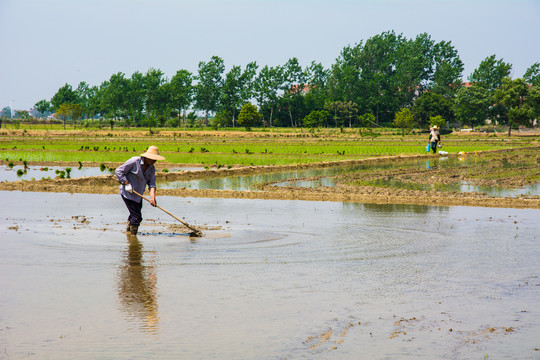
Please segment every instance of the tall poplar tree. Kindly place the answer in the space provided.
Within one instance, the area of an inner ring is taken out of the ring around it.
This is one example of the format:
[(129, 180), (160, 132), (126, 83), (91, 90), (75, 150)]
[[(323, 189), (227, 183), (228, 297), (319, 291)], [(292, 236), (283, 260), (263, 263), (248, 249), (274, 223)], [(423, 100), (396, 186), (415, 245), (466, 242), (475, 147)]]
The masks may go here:
[(209, 62), (199, 62), (198, 69), (198, 74), (196, 78), (198, 82), (195, 86), (195, 106), (196, 108), (205, 112), (205, 124), (208, 124), (208, 119), (209, 113), (217, 111), (224, 81), (222, 75), (225, 69), (224, 60), (217, 56), (213, 56)]

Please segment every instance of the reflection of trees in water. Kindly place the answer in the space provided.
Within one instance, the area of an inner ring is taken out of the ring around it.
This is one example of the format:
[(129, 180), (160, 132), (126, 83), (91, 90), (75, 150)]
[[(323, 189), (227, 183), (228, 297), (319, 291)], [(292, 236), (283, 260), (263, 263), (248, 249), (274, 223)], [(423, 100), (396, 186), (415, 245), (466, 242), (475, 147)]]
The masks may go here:
[[(423, 205), (405, 204), (386, 204), (352, 203), (343, 203), (343, 209), (352, 212), (361, 212), (375, 213), (386, 213), (403, 212), (420, 214), (437, 213), (446, 213), (448, 212), (447, 208), (430, 206)], [(433, 205), (437, 205), (435, 201), (434, 201)]]
[(155, 262), (153, 259), (144, 261), (143, 256), (144, 251), (142, 245), (139, 241), (136, 236), (128, 235), (128, 246), (124, 254), (122, 264), (119, 269), (118, 284), (117, 283), (119, 297), (122, 308), (129, 316), (129, 318), (134, 320), (141, 325), (142, 330), (152, 333), (158, 332), (159, 319), (156, 282), (157, 283)]

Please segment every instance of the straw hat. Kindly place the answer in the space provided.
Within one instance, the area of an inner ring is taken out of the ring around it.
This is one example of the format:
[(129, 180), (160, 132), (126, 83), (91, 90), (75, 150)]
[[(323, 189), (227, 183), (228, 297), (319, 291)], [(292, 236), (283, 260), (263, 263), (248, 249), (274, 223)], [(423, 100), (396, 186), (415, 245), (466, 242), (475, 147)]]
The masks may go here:
[(155, 146), (150, 146), (146, 152), (140, 155), (142, 157), (143, 157), (154, 160), (165, 160), (165, 158), (163, 156), (159, 155), (159, 151), (157, 147)]
[(437, 125), (433, 125), (432, 129), (433, 128), (434, 129), (438, 129), (438, 126)]

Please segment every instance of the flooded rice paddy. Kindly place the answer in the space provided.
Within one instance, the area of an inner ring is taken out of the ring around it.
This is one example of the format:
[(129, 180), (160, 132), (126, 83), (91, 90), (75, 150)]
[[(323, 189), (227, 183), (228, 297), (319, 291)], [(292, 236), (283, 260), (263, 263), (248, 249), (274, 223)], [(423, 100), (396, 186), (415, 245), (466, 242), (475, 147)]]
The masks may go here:
[(505, 358), (536, 359), (540, 358), (540, 261), (540, 211), (533, 209), (451, 207), (272, 200), (158, 197), (159, 205), (192, 224), (204, 226), (204, 237), (191, 239), (174, 229), (174, 218), (145, 204), (139, 236), (124, 235), (126, 211), (118, 195), (102, 195), (0, 191), (0, 359), (125, 359), (142, 358), (165, 359), (391, 359)]
[[(114, 173), (114, 169), (104, 168), (93, 166), (74, 167), (62, 166), (45, 166), (29, 165), (31, 166), (16, 165), (11, 167), (7, 165), (0, 165), (0, 182), (7, 181), (9, 182), (21, 180), (40, 180), (45, 178), (49, 178), (53, 179), (59, 177), (60, 172), (65, 173), (61, 176), (66, 177), (75, 178), (96, 176), (112, 174)], [(174, 167), (168, 170), (172, 172), (198, 170), (203, 169), (200, 167)]]
[[(260, 184), (270, 184), (279, 187), (309, 188), (314, 189), (322, 187), (333, 187), (337, 185), (336, 177), (366, 171), (375, 168), (374, 164), (358, 164), (351, 166), (334, 166), (330, 167), (301, 169), (290, 171), (273, 172), (262, 174), (254, 174), (219, 177), (213, 177), (167, 182), (160, 184), (160, 188), (167, 189), (181, 189), (212, 190), (257, 191)], [(540, 196), (540, 184), (525, 185), (514, 188), (491, 186), (483, 186), (472, 184), (466, 181), (458, 181), (448, 184), (413, 183), (400, 181), (396, 179), (388, 178), (366, 181), (366, 185), (400, 190), (401, 189), (427, 191), (435, 190), (440, 191), (466, 193), (482, 193), (490, 197), (501, 197)], [(442, 158), (405, 160), (376, 164), (377, 171), (392, 169), (411, 169), (416, 170), (420, 169), (435, 170), (454, 169), (462, 167), (467, 168), (472, 162), (480, 162), (485, 160), (475, 158), (442, 157)]]

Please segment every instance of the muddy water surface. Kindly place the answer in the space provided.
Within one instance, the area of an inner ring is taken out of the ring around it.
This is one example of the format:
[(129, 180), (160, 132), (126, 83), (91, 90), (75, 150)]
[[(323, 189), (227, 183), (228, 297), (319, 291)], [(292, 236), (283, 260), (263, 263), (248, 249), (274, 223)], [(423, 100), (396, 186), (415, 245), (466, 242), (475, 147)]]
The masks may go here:
[(140, 235), (130, 238), (123, 233), (127, 214), (118, 195), (2, 192), (0, 199), (0, 359), (188, 358), (193, 359), (356, 359), (539, 358), (540, 304), (540, 214), (539, 210), (395, 205), (369, 205), (357, 203), (158, 197), (159, 204), (190, 223), (205, 226), (204, 238), (190, 239), (170, 226), (176, 221), (163, 212), (145, 205)]
[[(300, 169), (292, 171), (271, 172), (260, 174), (239, 175), (164, 182), (160, 183), (160, 188), (169, 189), (226, 190), (240, 191), (257, 190), (260, 184), (271, 184), (278, 187), (309, 188), (314, 189), (322, 187), (335, 187), (337, 183), (336, 177), (341, 175), (352, 174), (374, 168), (374, 164), (358, 164), (353, 166), (338, 166), (319, 168)], [(513, 188), (493, 186), (481, 186), (462, 181), (457, 181), (447, 184), (414, 183), (401, 181), (388, 178), (366, 181), (367, 185), (398, 190), (402, 189), (428, 191), (434, 190), (439, 191), (465, 193), (482, 193), (489, 197), (503, 197), (540, 196), (540, 184), (523, 185)], [(403, 160), (378, 164), (376, 166), (377, 171), (392, 169), (408, 169), (417, 170), (421, 169), (434, 170), (454, 169), (469, 166), (473, 163), (480, 163), (485, 160), (474, 158), (442, 157), (427, 160), (423, 159)]]
[[(39, 180), (45, 178), (49, 178), (53, 179), (57, 177), (59, 172), (63, 171), (66, 177), (66, 168), (69, 168), (69, 178), (76, 178), (105, 175), (115, 173), (107, 168), (101, 169), (103, 168), (92, 166), (88, 167), (50, 166), (40, 166), (32, 165), (25, 167), (22, 165), (18, 165), (11, 167), (7, 165), (0, 165), (0, 182), (5, 181), (32, 180)], [(175, 167), (168, 169), (171, 172), (195, 170), (201, 170), (201, 167)]]

